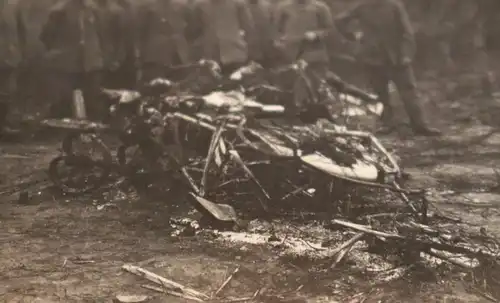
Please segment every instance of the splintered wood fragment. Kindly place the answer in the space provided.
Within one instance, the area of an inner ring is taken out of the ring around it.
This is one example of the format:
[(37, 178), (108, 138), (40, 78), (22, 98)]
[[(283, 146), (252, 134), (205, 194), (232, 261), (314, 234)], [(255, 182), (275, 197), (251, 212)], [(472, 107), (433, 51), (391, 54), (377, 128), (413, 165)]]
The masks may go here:
[(408, 241), (411, 243), (423, 245), (436, 250), (447, 251), (454, 253), (464, 254), (470, 257), (472, 256), (476, 257), (479, 255), (486, 255), (482, 250), (472, 250), (468, 248), (463, 247), (434, 241), (420, 239), (415, 239), (407, 238), (397, 234), (391, 233), (387, 233), (374, 230), (371, 229), (366, 226), (340, 220), (334, 219), (332, 223), (340, 225), (369, 234), (379, 237), (388, 239), (397, 240), (403, 240)]
[(440, 251), (430, 249), (424, 252), (428, 254), (428, 255), (441, 259), (450, 263), (461, 267), (467, 269), (473, 269), (477, 267), (472, 264), (469, 264), (463, 261), (456, 259), (451, 256), (447, 256), (447, 255)]
[(207, 299), (210, 299), (207, 295), (190, 288), (183, 286), (183, 285), (163, 277), (156, 274), (140, 267), (129, 264), (123, 264), (122, 269), (128, 272), (144, 278), (152, 282), (160, 285), (172, 291), (180, 291), (191, 296)]
[(228, 303), (245, 302), (250, 301), (254, 299), (254, 297), (244, 297), (240, 298), (228, 299), (219, 301), (217, 302), (224, 303)]
[(262, 290), (263, 289), (258, 289), (251, 297), (233, 298), (220, 301), (216, 301), (219, 303), (228, 303), (245, 302), (254, 300), (260, 293)]
[(350, 239), (342, 244), (335, 252), (336, 257), (334, 261), (331, 266), (331, 268), (333, 268), (338, 265), (343, 258), (351, 251), (355, 243), (356, 243), (360, 240), (365, 236), (365, 232), (360, 232)]
[(439, 231), (432, 228), (427, 225), (422, 224), (411, 221), (410, 220), (409, 225), (422, 232), (427, 233), (427, 234), (436, 236), (439, 235)]
[(71, 262), (78, 265), (91, 264), (95, 263), (95, 261), (91, 260), (72, 260)]
[(146, 284), (142, 284), (144, 285), (141, 285), (141, 287), (146, 289), (155, 291), (161, 293), (165, 293), (166, 289), (158, 286)]
[(148, 296), (144, 295), (117, 295), (115, 298), (114, 302), (121, 303), (142, 303), (148, 301), (150, 298)]
[(332, 223), (344, 226), (361, 232), (374, 235), (380, 237), (391, 239), (405, 239), (405, 238), (399, 235), (395, 234), (391, 234), (374, 230), (369, 228), (366, 226), (350, 222), (334, 219)]
[(205, 302), (205, 301), (199, 298), (184, 294), (179, 292), (173, 291), (163, 288), (157, 286), (149, 285), (145, 284), (140, 286), (146, 289), (151, 290), (158, 292), (182, 298), (193, 301), (200, 302)]
[(30, 157), (22, 155), (14, 154), (2, 154), (0, 157), (6, 159), (29, 159)]
[(351, 246), (361, 239), (365, 234), (364, 232), (360, 232), (360, 233), (355, 234), (352, 238), (342, 244), (337, 248), (334, 250), (333, 254), (335, 255), (344, 250), (350, 246)]
[(217, 290), (214, 294), (213, 297), (217, 297), (218, 294), (224, 289), (234, 276), (239, 270), (239, 267), (235, 269), (230, 275), (222, 284)]

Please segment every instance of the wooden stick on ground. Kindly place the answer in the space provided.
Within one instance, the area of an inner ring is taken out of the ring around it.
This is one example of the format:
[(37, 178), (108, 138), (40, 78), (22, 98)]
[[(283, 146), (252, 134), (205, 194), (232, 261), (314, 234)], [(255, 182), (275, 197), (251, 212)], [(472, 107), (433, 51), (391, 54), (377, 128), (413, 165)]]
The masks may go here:
[(231, 280), (234, 276), (239, 270), (239, 267), (235, 269), (230, 275), (222, 284), (217, 290), (214, 294), (213, 297), (217, 297), (217, 296)]
[(362, 239), (365, 235), (365, 233), (363, 232), (359, 232), (361, 233), (358, 233), (353, 237), (347, 241), (343, 243), (340, 247), (335, 250), (335, 255), (336, 257), (334, 262), (332, 263), (331, 268), (333, 268), (344, 258), (346, 254), (350, 252), (355, 243)]
[(207, 295), (190, 288), (184, 286), (180, 284), (139, 267), (129, 264), (123, 264), (122, 269), (128, 272), (144, 278), (152, 282), (160, 285), (166, 288), (166, 290), (176, 291), (180, 291), (191, 296), (206, 299), (210, 299)]
[(366, 226), (336, 219), (335, 218), (332, 222), (332, 223), (344, 226), (361, 232), (374, 235), (380, 237), (391, 239), (405, 239), (405, 238), (399, 235), (395, 234), (391, 234), (374, 230), (369, 228)]
[(446, 255), (446, 254), (440, 251), (434, 250), (430, 250), (430, 249), (426, 251), (424, 251), (424, 252), (431, 256), (448, 262), (466, 269), (473, 269), (477, 266), (472, 265), (474, 264), (469, 264), (465, 262)]
[(360, 231), (379, 237), (395, 240), (404, 240), (426, 246), (433, 249), (443, 251), (448, 251), (454, 253), (464, 254), (464, 255), (476, 257), (479, 255), (484, 255), (489, 256), (485, 252), (479, 249), (475, 250), (472, 250), (468, 248), (450, 244), (427, 240), (421, 239), (416, 239), (406, 238), (398, 234), (388, 233), (378, 231), (371, 229), (366, 226), (340, 220), (334, 219), (332, 223), (340, 225), (356, 230)]
[(262, 289), (259, 289), (250, 297), (235, 298), (227, 299), (220, 301), (216, 301), (219, 303), (229, 303), (244, 302), (251, 301), (255, 299), (259, 294), (261, 290)]
[(205, 302), (205, 301), (196, 297), (191, 296), (178, 292), (169, 290), (164, 288), (151, 285), (141, 285), (141, 287), (161, 293), (169, 294), (170, 295), (183, 298), (187, 300), (190, 300), (198, 302)]

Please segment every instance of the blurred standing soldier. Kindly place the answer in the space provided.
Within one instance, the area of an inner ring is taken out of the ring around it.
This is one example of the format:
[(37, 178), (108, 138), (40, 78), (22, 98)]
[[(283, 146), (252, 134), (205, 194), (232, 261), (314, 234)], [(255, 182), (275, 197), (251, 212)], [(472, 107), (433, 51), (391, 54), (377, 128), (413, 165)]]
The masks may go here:
[(18, 82), (23, 85), (23, 90), (18, 90), (19, 98), (22, 103), (23, 109), (29, 109), (29, 114), (34, 113), (33, 110), (39, 110), (42, 100), (36, 99), (39, 94), (44, 88), (44, 73), (41, 63), (44, 51), (43, 43), (40, 40), (40, 34), (45, 23), (46, 23), (50, 9), (57, 0), (18, 0), (21, 17), (26, 36), (23, 58), (23, 66), (20, 68)]
[(103, 54), (104, 64), (104, 68), (102, 77), (103, 85), (109, 88), (123, 88), (121, 84), (122, 80), (119, 71), (119, 67), (124, 63), (126, 47), (127, 32), (125, 16), (122, 8), (112, 0), (95, 0), (97, 5), (99, 27), (102, 32), (101, 35), (107, 38), (103, 40), (101, 47)]
[(246, 3), (241, 0), (197, 0), (193, 5), (190, 27), (190, 35), (193, 37), (195, 46), (200, 52), (199, 57), (214, 60), (221, 64), (224, 73), (230, 73), (245, 63), (254, 56), (256, 35), (250, 11)]
[(487, 2), (482, 0), (454, 0), (448, 12), (446, 26), (450, 34), (451, 50), (451, 54), (454, 61), (461, 63), (457, 66), (461, 69), (459, 74), (465, 76), (461, 81), (464, 87), (472, 87), (475, 91), (478, 87), (486, 97), (490, 97), (493, 92), (494, 73), (489, 71), (489, 57), (486, 48), (486, 36), (485, 27)]
[(484, 2), (485, 22), (484, 28), (486, 32), (486, 42), (488, 50), (493, 50), (497, 51), (500, 50), (500, 2), (496, 0), (485, 0)]
[(349, 22), (354, 20), (358, 21), (363, 33), (361, 41), (362, 47), (358, 54), (360, 60), (366, 67), (372, 87), (384, 105), (384, 111), (382, 115), (382, 121), (388, 130), (392, 130), (393, 111), (390, 103), (389, 84), (391, 80), (396, 85), (410, 120), (411, 127), (416, 134), (429, 136), (441, 134), (438, 130), (429, 127), (425, 121), (423, 111), (419, 103), (415, 76), (411, 65), (416, 49), (413, 30), (403, 4), (398, 0), (365, 0), (343, 16), (339, 22)]
[(60, 117), (71, 116), (71, 97), (74, 89), (79, 88), (83, 91), (87, 113), (90, 119), (101, 120), (107, 112), (104, 104), (100, 102), (101, 76), (104, 65), (103, 41), (111, 38), (102, 36), (103, 32), (100, 27), (98, 7), (92, 0), (66, 0), (58, 3), (51, 9), (48, 20), (42, 31), (41, 38), (46, 48), (45, 62), (51, 72), (49, 82), (49, 94), (53, 103), (52, 108), (52, 114)]
[[(322, 78), (328, 69), (330, 61), (330, 55), (328, 49), (333, 46), (332, 39), (336, 30), (330, 10), (328, 6), (322, 2), (315, 0), (292, 0), (285, 1), (278, 5), (274, 21), (276, 34), (275, 47), (282, 55), (283, 63), (291, 63), (297, 60), (304, 60), (308, 65), (308, 71), (312, 72), (311, 76), (312, 81), (308, 84), (294, 79), (292, 84), (294, 93), (293, 98), (294, 103), (292, 108), (300, 108), (312, 101), (308, 95), (308, 85), (317, 86), (319, 82), (317, 80)], [(335, 36), (340, 39), (340, 34)]]
[[(446, 20), (445, 18), (453, 0), (420, 0), (419, 5), (418, 12), (415, 17), (417, 23), (416, 34), (417, 44), (419, 48), (418, 52), (419, 57), (422, 61), (426, 69), (440, 69), (444, 67), (447, 70), (454, 70), (454, 63), (451, 57), (450, 38), (448, 27), (444, 24)], [(414, 7), (417, 4), (413, 3)]]
[(452, 55), (455, 60), (461, 63), (460, 66), (464, 67), (467, 71), (484, 71), (487, 67), (487, 56), (485, 48), (484, 21), (483, 15), (481, 9), (481, 0), (453, 0), (449, 6), (445, 25), (451, 37), (451, 45)]
[(138, 9), (137, 28), (137, 38), (138, 56), (142, 71), (142, 81), (149, 81), (159, 77), (167, 78), (174, 76), (170, 68), (172, 66), (190, 63), (190, 57), (188, 45), (185, 35), (186, 31), (188, 14), (186, 4), (176, 0), (151, 0), (141, 5)]
[(259, 34), (256, 35), (254, 59), (265, 67), (271, 65), (274, 58), (273, 41), (274, 34), (272, 24), (272, 13), (273, 15), (272, 7), (268, 1), (269, 0), (248, 0), (249, 9), (253, 22), (255, 32)]
[(331, 46), (330, 40), (332, 32), (336, 32), (331, 13), (329, 7), (322, 2), (315, 0), (293, 0), (289, 1), (285, 1), (278, 5), (274, 21), (277, 35), (276, 47), (285, 55), (286, 60), (292, 62), (299, 59), (306, 60), (313, 69), (321, 70), (328, 66), (329, 59), (328, 46)]
[(1, 16), (0, 21), (0, 132), (0, 136), (5, 139), (6, 135), (12, 134), (8, 122), (9, 111), (15, 98), (16, 88), (16, 78), (18, 69), (22, 61), (22, 56), (25, 43), (25, 30), (22, 23), (19, 8), (16, 1), (12, 0), (0, 0), (0, 12)]

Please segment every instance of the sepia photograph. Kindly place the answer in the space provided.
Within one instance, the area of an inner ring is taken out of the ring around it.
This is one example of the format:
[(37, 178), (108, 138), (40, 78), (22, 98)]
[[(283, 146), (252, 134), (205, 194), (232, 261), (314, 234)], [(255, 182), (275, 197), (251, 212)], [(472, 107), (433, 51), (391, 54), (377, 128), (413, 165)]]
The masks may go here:
[(500, 0), (0, 0), (0, 303), (173, 303), (196, 302), (219, 303), (477, 303), (500, 302), (500, 75)]

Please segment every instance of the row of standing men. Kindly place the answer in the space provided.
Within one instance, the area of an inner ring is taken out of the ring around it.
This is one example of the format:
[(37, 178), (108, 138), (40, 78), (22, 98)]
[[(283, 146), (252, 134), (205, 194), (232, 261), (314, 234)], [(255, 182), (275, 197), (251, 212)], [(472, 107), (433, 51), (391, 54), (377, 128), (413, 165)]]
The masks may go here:
[[(374, 89), (384, 103), (388, 98), (388, 82), (393, 81), (397, 86), (410, 118), (410, 124), (416, 132), (429, 135), (439, 133), (427, 125), (418, 101), (415, 80), (411, 66), (416, 50), (413, 29), (404, 5), (400, 0), (365, 0), (335, 20), (330, 6), (319, 0), (283, 0), (272, 4), (262, 0), (146, 0), (134, 5), (126, 0), (60, 0), (52, 6), (38, 35), (43, 54), (43, 59), (30, 55), (26, 11), (22, 5), (29, 0), (4, 0), (0, 20), (3, 28), (0, 46), (0, 88), (4, 94), (0, 95), (0, 126), (5, 126), (8, 116), (8, 109), (13, 99), (18, 72), (22, 69), (33, 75), (42, 66), (44, 73), (45, 99), (52, 105), (51, 114), (61, 116), (70, 115), (69, 97), (76, 87), (83, 89), (88, 115), (94, 119), (101, 119), (106, 111), (99, 99), (100, 86), (123, 87), (135, 85), (139, 73), (142, 82), (158, 77), (169, 76), (170, 66), (192, 62), (200, 58), (214, 59), (227, 71), (250, 60), (258, 61), (266, 66), (288, 62), (302, 58), (319, 70), (328, 65), (331, 54), (347, 48), (365, 63)], [(336, 29), (350, 23), (355, 20), (364, 34), (361, 45), (352, 43)], [(391, 124), (391, 107), (387, 102), (382, 121)], [(47, 5), (51, 0), (38, 0), (39, 5)]]
[(463, 71), (484, 70), (487, 63), (486, 49), (498, 49), (500, 45), (500, 31), (500, 2), (493, 0), (462, 1), (458, 0), (405, 0), (416, 34), (418, 49), (418, 58), (423, 64), (425, 69), (436, 68), (454, 71), (458, 69)]

